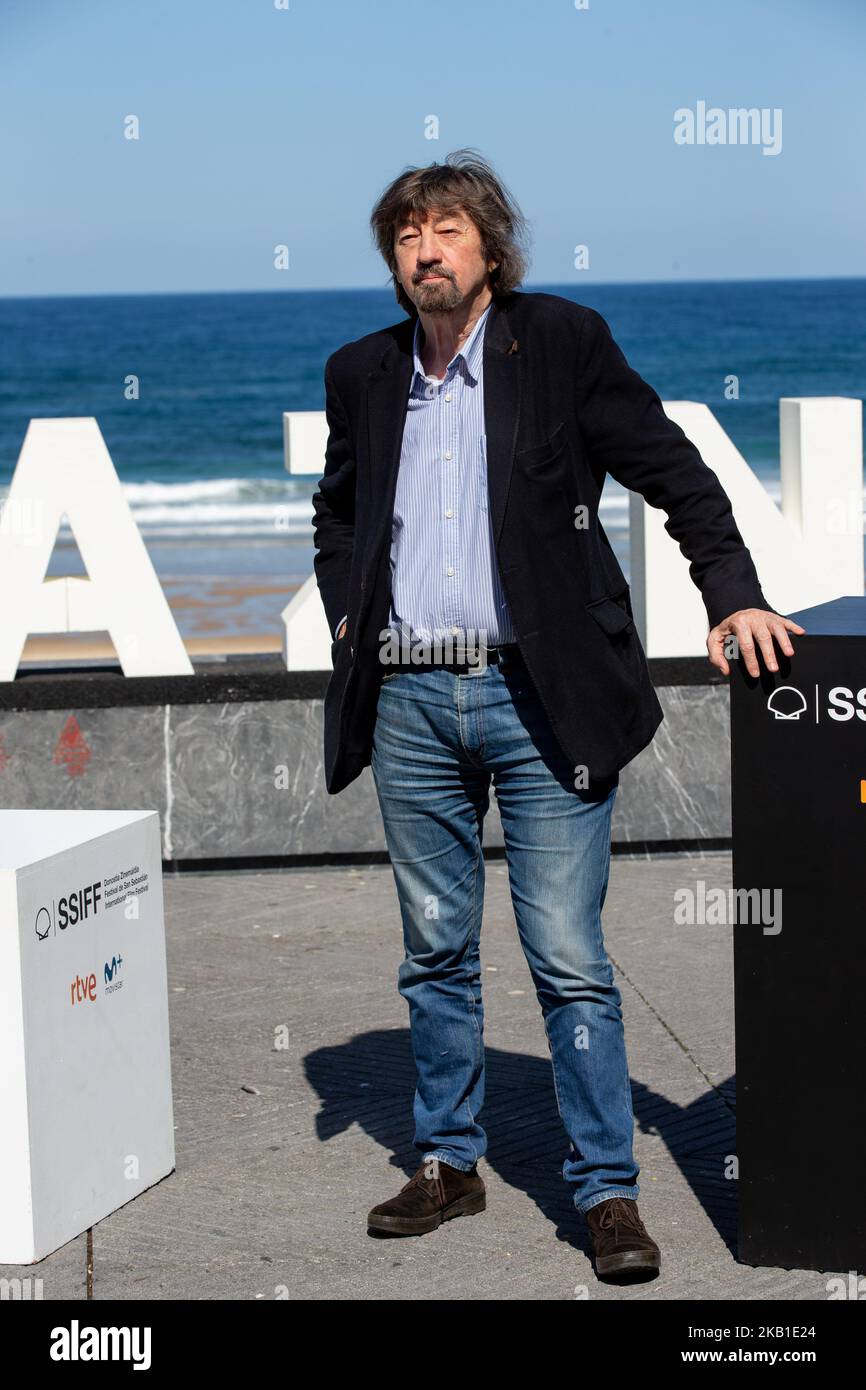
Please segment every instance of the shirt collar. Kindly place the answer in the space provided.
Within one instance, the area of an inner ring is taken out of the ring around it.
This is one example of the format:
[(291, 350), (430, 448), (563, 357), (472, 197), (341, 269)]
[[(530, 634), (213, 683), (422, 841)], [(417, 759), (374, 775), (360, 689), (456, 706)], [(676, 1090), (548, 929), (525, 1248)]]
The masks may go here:
[[(462, 357), (469, 380), (477, 382), (481, 370), (483, 346), (483, 329), (492, 305), (490, 303), (478, 319), (467, 341), (452, 359), (453, 363)], [(415, 373), (423, 379), (428, 380), (420, 356), (421, 320), (417, 318), (413, 338), (413, 352)]]

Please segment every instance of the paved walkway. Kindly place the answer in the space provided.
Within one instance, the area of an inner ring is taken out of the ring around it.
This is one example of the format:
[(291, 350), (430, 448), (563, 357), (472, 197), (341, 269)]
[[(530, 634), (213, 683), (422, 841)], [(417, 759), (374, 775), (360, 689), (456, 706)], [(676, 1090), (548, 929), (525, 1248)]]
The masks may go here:
[[(622, 1287), (595, 1280), (584, 1229), (559, 1172), (567, 1144), (556, 1109), (542, 1018), (516, 935), (503, 861), (489, 861), (482, 943), (488, 1076), (486, 1105), (488, 1210), (420, 1238), (381, 1240), (366, 1235), (365, 1212), (395, 1191), (416, 1166), (411, 1111), (414, 1076), (405, 1006), (395, 987), (401, 953), (399, 916), (389, 867), (185, 875), (165, 880), (177, 1171), (93, 1229), (93, 1298), (272, 1299), (788, 1299), (826, 1300), (828, 1273), (750, 1268), (735, 1261), (735, 1185), (724, 1177), (726, 1156), (735, 1153), (731, 942), (729, 928), (673, 925), (673, 892), (702, 878), (708, 886), (730, 886), (729, 856), (648, 860), (614, 860), (604, 917), (606, 940), (622, 992), (637, 1125), (641, 1213), (662, 1250), (663, 1273), (652, 1283)], [(34, 1267), (0, 1267), (0, 1276), (41, 1278), (44, 1299), (87, 1296), (87, 1234)]]

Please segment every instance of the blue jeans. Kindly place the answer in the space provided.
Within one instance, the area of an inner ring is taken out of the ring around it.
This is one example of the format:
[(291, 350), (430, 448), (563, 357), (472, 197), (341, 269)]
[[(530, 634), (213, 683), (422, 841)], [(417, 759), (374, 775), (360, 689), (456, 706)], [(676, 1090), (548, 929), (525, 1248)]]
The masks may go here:
[(479, 951), (484, 889), (482, 831), (492, 777), (503, 827), (512, 902), (520, 939), (541, 1007), (551, 1056), (557, 1105), (571, 1145), (562, 1170), (580, 1212), (612, 1196), (638, 1198), (638, 1168), (632, 1153), (633, 1117), (620, 996), (604, 946), (601, 921), (610, 865), (610, 822), (619, 779), (577, 790), (574, 770), (558, 745), (525, 666), (518, 660), (465, 675), (434, 668), (385, 675), (380, 691), (371, 763), (402, 915), (405, 958), (398, 972), (398, 990), (408, 1003), (411, 1037), (418, 1078), (414, 1102), (415, 1148), (467, 1172), (486, 1151), (487, 1138), (478, 1118), (484, 1099), (483, 1015)]

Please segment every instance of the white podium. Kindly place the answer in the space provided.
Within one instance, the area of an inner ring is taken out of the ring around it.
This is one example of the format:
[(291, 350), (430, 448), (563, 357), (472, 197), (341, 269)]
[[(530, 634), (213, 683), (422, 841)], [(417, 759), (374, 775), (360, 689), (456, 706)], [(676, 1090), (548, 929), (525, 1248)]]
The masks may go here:
[(0, 1264), (27, 1264), (41, 1259), (173, 1171), (175, 1164), (159, 821), (157, 811), (45, 810), (0, 810)]

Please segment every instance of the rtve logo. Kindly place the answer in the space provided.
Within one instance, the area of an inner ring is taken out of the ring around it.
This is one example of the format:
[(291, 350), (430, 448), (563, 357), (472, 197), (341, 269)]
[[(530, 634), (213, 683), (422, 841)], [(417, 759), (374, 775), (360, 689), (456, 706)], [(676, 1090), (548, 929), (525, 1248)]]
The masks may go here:
[(94, 1002), (97, 996), (96, 991), (96, 975), (92, 971), (87, 977), (76, 976), (70, 987), (71, 999), (71, 1005), (87, 1001)]
[(102, 881), (79, 889), (60, 898), (52, 906), (52, 910), (44, 906), (37, 911), (35, 922), (36, 937), (41, 941), (51, 935), (56, 935), (57, 930), (64, 931), (70, 926), (87, 919), (91, 913), (95, 914), (102, 899), (101, 891)]
[[(822, 715), (820, 688), (816, 683), (813, 697), (808, 701), (803, 691), (790, 685), (779, 686), (774, 689), (767, 701), (767, 708), (777, 720), (799, 720), (804, 713), (816, 723), (820, 722)], [(836, 722), (847, 722), (855, 719), (866, 722), (866, 686), (855, 692), (848, 687), (839, 685), (831, 688), (827, 695), (827, 704), (823, 711), (824, 716)]]

